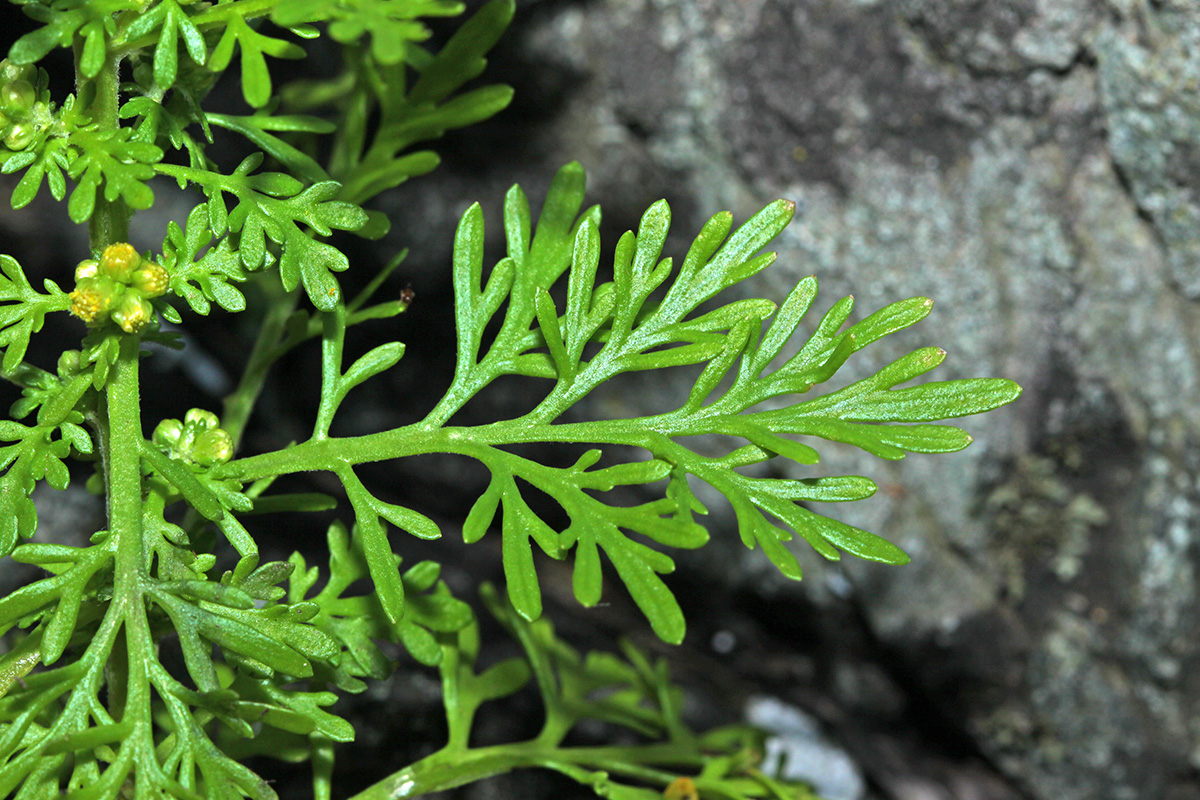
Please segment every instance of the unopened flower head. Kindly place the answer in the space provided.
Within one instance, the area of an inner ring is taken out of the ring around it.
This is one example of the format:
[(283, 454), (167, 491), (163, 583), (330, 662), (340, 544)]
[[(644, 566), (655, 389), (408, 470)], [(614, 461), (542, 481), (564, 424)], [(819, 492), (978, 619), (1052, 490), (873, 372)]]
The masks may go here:
[(142, 261), (141, 257), (133, 246), (127, 243), (117, 243), (108, 246), (103, 252), (100, 259), (100, 271), (111, 278), (124, 282), (128, 282), (133, 271)]
[(153, 320), (153, 309), (150, 303), (136, 292), (126, 292), (119, 306), (111, 312), (111, 317), (125, 333), (135, 334), (146, 328)]
[(85, 259), (76, 266), (74, 275), (76, 282), (75, 290), (71, 294), (71, 312), (93, 327), (99, 327), (111, 320), (127, 333), (137, 334), (155, 322), (153, 305), (149, 301), (167, 294), (170, 276), (162, 266), (140, 255), (132, 245), (122, 242), (110, 245), (104, 249), (99, 259)]
[(124, 286), (110, 279), (102, 277), (91, 277), (78, 281), (74, 290), (69, 295), (71, 313), (90, 325), (100, 324), (107, 319), (109, 314), (117, 305), (124, 293)]

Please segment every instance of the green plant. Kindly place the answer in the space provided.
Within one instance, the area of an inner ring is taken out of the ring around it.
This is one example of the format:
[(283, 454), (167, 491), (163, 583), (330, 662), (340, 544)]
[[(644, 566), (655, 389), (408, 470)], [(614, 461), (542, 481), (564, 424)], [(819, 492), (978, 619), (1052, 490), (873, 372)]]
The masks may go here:
[[(449, 735), (446, 746), (359, 795), (369, 799), (412, 797), (524, 766), (554, 769), (611, 798), (781, 798), (810, 796), (756, 770), (762, 734), (739, 727), (697, 735), (686, 726), (665, 666), (627, 645), (620, 654), (577, 654), (544, 619), (533, 549), (574, 562), (574, 593), (586, 607), (601, 601), (602, 551), (659, 638), (675, 644), (684, 637), (684, 615), (662, 576), (675, 566), (664, 549), (701, 547), (708, 538), (690, 480), (708, 483), (732, 503), (741, 539), (798, 580), (801, 567), (783, 543), (797, 534), (828, 559), (845, 552), (893, 565), (908, 559), (886, 540), (812, 511), (802, 503), (859, 500), (877, 489), (865, 476), (765, 479), (738, 470), (776, 458), (814, 465), (818, 452), (792, 436), (850, 444), (887, 459), (962, 449), (971, 437), (936, 421), (994, 409), (1019, 395), (1011, 381), (978, 378), (897, 387), (937, 367), (945, 353), (924, 347), (835, 392), (809, 397), (856, 351), (927, 316), (932, 302), (921, 297), (895, 303), (848, 326), (851, 298), (834, 303), (798, 351), (788, 346), (816, 295), (815, 279), (801, 281), (782, 302), (720, 299), (774, 260), (760, 251), (790, 222), (793, 204), (775, 201), (736, 229), (723, 213), (706, 223), (678, 268), (661, 257), (671, 213), (660, 201), (616, 245), (611, 281), (600, 281), (599, 208), (583, 209), (584, 171), (570, 164), (555, 177), (534, 225), (526, 196), (514, 186), (503, 202), (507, 255), (485, 270), (483, 212), (472, 205), (457, 228), (452, 269), (458, 338), (455, 375), (441, 402), (417, 423), (352, 438), (330, 433), (348, 392), (401, 361), (405, 345), (386, 341), (347, 365), (342, 354), (347, 329), (404, 312), (405, 299), (376, 299), (399, 257), (350, 300), (335, 277), (350, 260), (327, 239), (335, 229), (377, 238), (388, 221), (364, 207), (373, 197), (437, 166), (437, 156), (414, 145), (498, 113), (511, 98), (505, 86), (464, 89), (513, 15), (512, 0), (495, 0), (473, 16), (435, 53), (423, 48), (424, 18), (460, 13), (451, 0), (15, 0), (40, 26), (18, 39), (0, 68), (2, 172), (20, 175), (11, 204), (26, 207), (45, 184), (69, 215), (89, 228), (91, 244), (68, 292), (49, 279), (37, 290), (14, 258), (0, 256), (0, 371), (23, 392), (1, 427), (0, 556), (42, 568), (46, 575), (0, 599), (0, 797), (272, 798), (274, 790), (242, 763), (255, 753), (312, 762), (316, 798), (331, 797), (334, 745), (355, 738), (351, 725), (328, 709), (339, 696), (392, 673), (389, 641), (441, 674)], [(480, 630), (470, 605), (450, 595), (434, 562), (402, 563), (404, 541), (390, 527), (427, 540), (442, 533), (422, 511), (389, 502), (359, 477), (360, 464), (443, 452), (477, 460), (492, 476), (462, 525), (463, 540), (500, 537), (507, 591), (481, 586), (483, 602), (524, 653), (477, 672)], [(240, 382), (217, 414), (194, 408), (181, 420), (143, 420), (138, 379), (143, 341), (180, 345), (161, 320), (249, 310), (259, 333)], [(320, 405), (308, 439), (274, 451), (236, 455), (268, 371), (286, 352), (311, 343), (321, 355)], [(674, 411), (631, 419), (560, 422), (583, 397), (624, 372), (703, 364), (686, 402)], [(81, 547), (36, 542), (35, 485), (68, 486), (71, 459), (95, 465), (89, 485), (107, 495), (108, 525)], [(244, 514), (349, 510), (328, 532), (328, 563), (262, 562)], [(545, 727), (529, 742), (481, 746), (470, 741), (476, 709), (533, 682), (542, 699)], [(159, 253), (139, 253), (127, 243), (130, 214), (151, 207), (157, 175), (202, 193), (183, 225), (169, 224)], [(548, 391), (526, 414), (468, 428), (451, 424), (464, 405), (505, 374), (541, 380)], [(320, 35), (340, 44), (345, 64), (332, 78), (276, 86), (268, 58), (300, 58), (304, 42)], [(48, 317), (87, 334), (48, 371), (26, 361), (28, 343)], [(253, 111), (241, 116), (206, 110), (207, 95), (238, 51), (242, 95)], [(272, 492), (277, 477), (314, 470), (335, 474), (344, 496)], [(39, 61), (59, 47), (73, 51), (77, 91), (56, 101)], [(585, 718), (631, 732), (620, 746), (571, 746), (564, 737)], [(549, 466), (510, 449), (529, 442), (592, 445), (570, 466)], [(228, 172), (209, 152), (214, 127), (242, 136), (257, 152)], [(554, 526), (528, 503), (531, 487), (558, 501), (569, 522)], [(689, 438), (710, 433), (744, 442), (718, 457), (691, 449)], [(639, 504), (608, 500), (616, 487), (636, 487)]]

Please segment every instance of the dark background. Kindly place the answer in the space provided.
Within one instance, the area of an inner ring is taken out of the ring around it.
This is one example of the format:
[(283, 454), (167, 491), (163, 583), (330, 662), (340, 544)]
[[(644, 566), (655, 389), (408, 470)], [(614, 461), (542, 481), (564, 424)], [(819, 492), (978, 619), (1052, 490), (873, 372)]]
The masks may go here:
[[(608, 645), (622, 631), (672, 657), (698, 720), (729, 719), (747, 708), (803, 711), (818, 729), (774, 715), (785, 741), (830, 797), (899, 800), (1182, 800), (1200, 797), (1200, 672), (1197, 668), (1197, 364), (1200, 126), (1200, 5), (1182, 0), (813, 0), (547, 0), (523, 4), (487, 75), (518, 90), (513, 106), (494, 120), (441, 141), (444, 166), (382, 200), (394, 230), (375, 250), (354, 246), (354, 267), (368, 273), (405, 245), (413, 249), (393, 288), (411, 283), (418, 300), (384, 331), (409, 344), (404, 362), (360, 401), (345, 433), (411, 419), (434, 402), (449, 377), (449, 250), (456, 217), (477, 198), (497, 231), (503, 190), (519, 181), (536, 201), (559, 165), (578, 158), (590, 172), (590, 200), (603, 203), (609, 246), (649, 203), (666, 196), (674, 209), (677, 254), (710, 213), (729, 208), (741, 220), (776, 196), (798, 201), (797, 219), (778, 244), (780, 260), (751, 290), (776, 300), (808, 273), (822, 281), (818, 311), (852, 291), (864, 315), (895, 298), (925, 294), (938, 303), (928, 322), (856, 356), (847, 369), (860, 375), (915, 347), (936, 343), (950, 352), (942, 377), (997, 375), (1020, 381), (1026, 393), (1015, 405), (966, 424), (978, 441), (964, 453), (886, 463), (829, 448), (819, 474), (862, 473), (881, 483), (878, 497), (832, 513), (897, 541), (914, 559), (903, 569), (850, 561), (829, 565), (802, 551), (805, 581), (788, 583), (760, 555), (740, 548), (727, 511), (714, 502), (714, 542), (682, 562), (671, 582), (689, 611), (689, 636), (681, 649), (657, 647), (618, 586), (607, 588), (605, 609), (582, 611), (547, 563), (549, 611), (577, 647)], [(377, 469), (394, 498), (415, 497), (450, 531), (445, 542), (412, 554), (454, 559), (446, 575), (459, 590), (498, 573), (498, 551), (488, 539), (468, 549), (456, 544), (455, 525), (483, 479), (452, 462), (422, 461)], [(440, 735), (435, 685), (407, 671), (366, 698), (362, 740), (343, 762), (345, 787), (367, 777), (374, 748), (386, 759)], [(61, 207), (41, 197), (31, 213), (0, 217), (5, 251), (63, 284), (87, 243)], [(258, 421), (262, 446), (303, 435), (316, 397), (276, 382)], [(635, 378), (592, 402), (587, 414), (633, 413), (668, 403), (687, 387)], [(246, 350), (235, 318), (188, 321), (196, 350), (235, 365)], [(169, 371), (160, 379), (162, 417), (214, 402), (200, 381)], [(65, 531), (92, 509), (85, 497), (44, 494), (43, 527)], [(465, 797), (564, 797), (564, 789), (532, 779), (495, 782), (467, 791)], [(140, 219), (134, 244), (156, 249), (174, 205), (164, 184), (159, 210)], [(527, 723), (520, 703), (494, 715), (487, 732), (502, 738)], [(314, 532), (281, 524), (281, 548), (317, 548)], [(502, 385), (486, 414), (522, 407), (524, 388)], [(282, 371), (290, 378), (312, 375), (312, 363), (299, 358)]]

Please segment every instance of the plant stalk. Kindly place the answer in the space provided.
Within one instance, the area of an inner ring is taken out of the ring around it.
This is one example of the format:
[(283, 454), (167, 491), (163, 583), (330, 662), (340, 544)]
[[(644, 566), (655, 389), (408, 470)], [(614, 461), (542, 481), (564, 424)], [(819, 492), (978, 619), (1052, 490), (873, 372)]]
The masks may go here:
[[(114, 130), (120, 128), (119, 109), (120, 105), (119, 88), (121, 56), (109, 52), (106, 62), (94, 78), (85, 78), (80, 68), (80, 60), (82, 53), (82, 42), (76, 41), (75, 54), (78, 98), (87, 100), (87, 113), (103, 128)], [(90, 245), (94, 255), (98, 255), (107, 245), (128, 240), (131, 209), (120, 198), (109, 202), (99, 190), (96, 195), (94, 211), (89, 221), (89, 231)]]
[(404, 800), (451, 789), (523, 768), (546, 768), (572, 775), (579, 769), (618, 772), (649, 782), (670, 778), (671, 773), (661, 772), (653, 767), (697, 769), (703, 766), (706, 760), (692, 749), (669, 743), (627, 747), (554, 747), (532, 742), (491, 746), (462, 751), (441, 750), (423, 759), (354, 795), (350, 800)]
[(121, 336), (119, 360), (112, 370), (106, 387), (108, 419), (108, 518), (110, 535), (116, 537), (115, 574), (119, 593), (121, 584), (139, 580), (143, 564), (142, 517), (142, 483), (139, 444), (142, 438), (139, 397), (138, 351), (140, 342), (136, 336)]
[(261, 324), (257, 338), (249, 359), (236, 388), (225, 398), (221, 420), (222, 428), (232, 437), (235, 453), (240, 443), (247, 423), (254, 410), (270, 369), (280, 355), (279, 346), (286, 332), (288, 320), (297, 306), (298, 294), (283, 291), (276, 279), (272, 275), (270, 281), (260, 281), (259, 286), (266, 296), (267, 310)]
[(106, 385), (107, 405), (107, 445), (108, 521), (110, 534), (116, 541), (113, 603), (125, 621), (123, 645), (109, 666), (110, 690), (123, 707), (112, 711), (133, 720), (138, 727), (150, 725), (150, 702), (146, 656), (153, 651), (153, 638), (149, 629), (143, 595), (144, 583), (144, 545), (142, 525), (143, 506), (140, 443), (142, 439), (138, 361), (140, 337), (121, 335), (119, 356)]

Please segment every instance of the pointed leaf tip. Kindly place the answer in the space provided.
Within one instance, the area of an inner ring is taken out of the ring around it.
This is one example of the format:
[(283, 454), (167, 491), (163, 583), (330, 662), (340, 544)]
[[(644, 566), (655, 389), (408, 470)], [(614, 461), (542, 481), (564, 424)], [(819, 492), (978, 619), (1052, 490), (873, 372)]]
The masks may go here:
[(1004, 405), (1012, 402), (1018, 399), (1023, 393), (1023, 387), (1013, 381), (1006, 379), (997, 379), (997, 385), (999, 388), (999, 392), (1007, 396), (1007, 399), (1003, 401), (1000, 405)]

